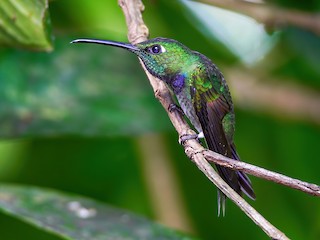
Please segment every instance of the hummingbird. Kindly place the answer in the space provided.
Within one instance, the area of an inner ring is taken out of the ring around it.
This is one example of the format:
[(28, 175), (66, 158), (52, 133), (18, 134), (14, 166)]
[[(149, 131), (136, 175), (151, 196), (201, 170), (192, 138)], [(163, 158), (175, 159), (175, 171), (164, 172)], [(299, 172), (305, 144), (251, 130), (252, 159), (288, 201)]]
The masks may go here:
[[(175, 96), (184, 114), (189, 120), (197, 132), (197, 137), (204, 137), (204, 141), (208, 149), (221, 154), (227, 157), (241, 161), (234, 144), (235, 118), (233, 103), (227, 84), (222, 73), (212, 61), (204, 55), (196, 51), (190, 49), (178, 41), (171, 39), (159, 37), (135, 44), (106, 40), (90, 39), (77, 39), (70, 43), (89, 43), (105, 45), (117, 47), (125, 49), (135, 54), (143, 63), (150, 74), (165, 82)], [(250, 179), (242, 171), (236, 171), (216, 165), (216, 169), (225, 182), (239, 194), (245, 193), (250, 199), (255, 199), (255, 194), (252, 187)], [(221, 207), (224, 216), (225, 212), (225, 206), (226, 196), (218, 190), (218, 217), (220, 214)]]

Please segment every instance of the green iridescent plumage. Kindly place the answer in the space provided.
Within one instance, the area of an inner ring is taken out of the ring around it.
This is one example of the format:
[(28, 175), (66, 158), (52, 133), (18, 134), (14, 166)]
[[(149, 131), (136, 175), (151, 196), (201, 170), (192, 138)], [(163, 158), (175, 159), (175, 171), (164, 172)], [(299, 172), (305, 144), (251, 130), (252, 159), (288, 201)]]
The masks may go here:
[[(171, 88), (177, 99), (181, 108), (199, 134), (203, 133), (207, 145), (209, 149), (233, 159), (240, 160), (235, 147), (233, 140), (235, 120), (232, 100), (225, 80), (222, 74), (209, 58), (199, 53), (191, 50), (179, 42), (175, 40), (164, 38), (154, 38), (134, 45), (111, 41), (104, 40), (82, 39), (72, 41), (76, 43), (94, 43), (119, 47), (124, 48), (136, 54), (143, 62), (147, 70), (153, 75), (166, 83)], [(244, 173), (217, 166), (218, 171), (221, 176), (234, 190), (240, 194), (243, 192), (251, 198), (256, 198), (249, 179)], [(225, 196), (219, 192), (219, 213), (221, 205), (224, 213), (225, 200)]]

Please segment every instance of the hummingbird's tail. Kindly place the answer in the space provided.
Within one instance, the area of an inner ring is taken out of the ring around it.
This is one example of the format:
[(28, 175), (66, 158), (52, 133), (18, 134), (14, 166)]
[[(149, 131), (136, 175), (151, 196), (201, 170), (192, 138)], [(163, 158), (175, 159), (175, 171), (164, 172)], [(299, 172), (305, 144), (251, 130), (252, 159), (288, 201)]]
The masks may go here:
[[(240, 171), (236, 171), (223, 167), (216, 165), (216, 167), (220, 176), (241, 196), (243, 192), (244, 193), (250, 198), (254, 200), (256, 198), (255, 194), (251, 185), (251, 181), (250, 180), (246, 174)], [(225, 207), (226, 197), (219, 189), (218, 192), (218, 217), (220, 214), (222, 209), (222, 214), (224, 217), (225, 213)], [(231, 158), (240, 161), (240, 158), (236, 151), (234, 143), (230, 145), (232, 156), (228, 156)]]
[[(249, 178), (246, 174), (240, 171), (236, 171), (236, 172), (238, 176), (238, 180), (240, 185), (241, 191), (245, 193), (247, 196), (253, 200), (255, 200), (256, 197)], [(232, 158), (236, 160), (241, 161), (239, 155), (238, 155), (234, 144), (231, 144)]]

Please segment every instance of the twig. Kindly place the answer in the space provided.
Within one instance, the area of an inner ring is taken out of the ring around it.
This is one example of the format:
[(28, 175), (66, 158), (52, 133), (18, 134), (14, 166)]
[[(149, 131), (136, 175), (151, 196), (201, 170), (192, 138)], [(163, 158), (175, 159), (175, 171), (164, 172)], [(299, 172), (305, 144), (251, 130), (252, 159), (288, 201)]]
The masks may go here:
[[(269, 236), (273, 239), (288, 239), (284, 234), (270, 223), (260, 214), (253, 208), (239, 195), (227, 184), (223, 180), (215, 171), (207, 161), (202, 153), (205, 149), (195, 140), (189, 140), (184, 143), (185, 151), (189, 158), (193, 160), (197, 166), (208, 178), (211, 181), (244, 212)], [(144, 8), (141, 0), (118, 0), (119, 4), (123, 10), (128, 28), (128, 38), (131, 43), (134, 43), (146, 40), (148, 35), (148, 30), (143, 22), (141, 12)], [(180, 136), (181, 136), (187, 133), (191, 134), (194, 133), (190, 128), (187, 123), (177, 111), (170, 112), (168, 109), (170, 104), (174, 103), (170, 93), (163, 82), (150, 75), (146, 69), (144, 69), (154, 90), (156, 98), (159, 100), (167, 112), (170, 119)]]
[(320, 196), (320, 186), (289, 177), (272, 171), (267, 170), (263, 168), (256, 166), (243, 162), (237, 161), (233, 159), (228, 158), (214, 152), (207, 150), (203, 152), (204, 157), (209, 161), (213, 162), (219, 165), (236, 170), (239, 170), (254, 176), (268, 180), (295, 189), (299, 190), (314, 196)]
[(297, 26), (306, 29), (320, 35), (320, 15), (318, 14), (305, 13), (300, 11), (294, 10), (286, 10), (274, 7), (270, 5), (266, 4), (255, 4), (247, 2), (231, 0), (198, 0), (198, 1), (234, 11), (242, 13), (251, 17), (268, 26), (288, 26), (286, 25)]

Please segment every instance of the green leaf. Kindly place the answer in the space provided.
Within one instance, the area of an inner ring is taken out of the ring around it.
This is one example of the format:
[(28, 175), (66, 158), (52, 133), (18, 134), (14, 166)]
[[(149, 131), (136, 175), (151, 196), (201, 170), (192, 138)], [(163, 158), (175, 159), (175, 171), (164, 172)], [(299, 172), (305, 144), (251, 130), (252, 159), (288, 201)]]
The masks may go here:
[(93, 240), (98, 239), (116, 239), (120, 240), (139, 239), (181, 239), (188, 240), (195, 239), (181, 234), (155, 223), (153, 223), (144, 218), (90, 199), (74, 195), (68, 195), (60, 192), (34, 187), (7, 185), (0, 185), (0, 211), (13, 216), (17, 218), (33, 225), (44, 231), (50, 232), (67, 239), (89, 239)]
[(38, 1), (30, 0), (2, 0), (0, 3), (0, 44), (14, 47), (18, 47), (36, 50), (43, 50), (47, 51), (52, 50), (50, 35), (50, 21), (48, 9), (48, 0), (36, 0)]

